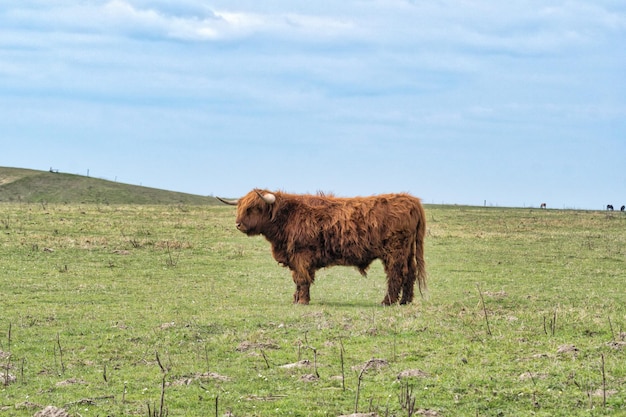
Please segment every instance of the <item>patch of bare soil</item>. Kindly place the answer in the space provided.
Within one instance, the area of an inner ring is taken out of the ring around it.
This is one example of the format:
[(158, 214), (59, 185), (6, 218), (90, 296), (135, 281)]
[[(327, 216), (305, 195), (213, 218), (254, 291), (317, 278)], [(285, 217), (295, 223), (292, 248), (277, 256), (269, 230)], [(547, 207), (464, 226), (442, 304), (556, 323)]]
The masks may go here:
[(417, 369), (412, 369), (410, 370), (406, 370), (401, 372), (397, 375), (397, 379), (410, 378), (425, 378), (429, 377), (429, 374), (421, 370)]
[(543, 359), (548, 359), (554, 356), (546, 353), (536, 353), (538, 354), (534, 354), (528, 357), (524, 357), (516, 359), (519, 361), (529, 361)]
[(84, 385), (88, 383), (86, 381), (75, 378), (71, 378), (66, 380), (58, 382), (55, 385), (58, 387), (66, 386), (71, 385), (78, 384), (82, 384)]
[(197, 380), (214, 380), (222, 382), (226, 382), (231, 380), (231, 378), (226, 376), (221, 375), (213, 372), (206, 372), (204, 373), (199, 373), (189, 376), (185, 376), (181, 378), (175, 380), (166, 384), (168, 386), (185, 386), (190, 384)]
[(606, 398), (607, 397), (614, 395), (618, 393), (618, 391), (614, 389), (610, 389), (605, 391), (601, 389), (597, 389), (590, 394), (595, 397), (604, 397), (606, 394)]
[(372, 358), (363, 364), (354, 366), (350, 369), (357, 371), (360, 371), (377, 370), (381, 368), (385, 367), (389, 365), (388, 361), (384, 359), (380, 359)]
[(307, 375), (303, 375), (300, 377), (300, 381), (305, 382), (315, 382), (319, 380), (319, 377), (313, 374), (305, 374)]
[(249, 395), (245, 397), (246, 400), (251, 401), (275, 401), (286, 397), (286, 395), (271, 395), (265, 396)]
[(33, 416), (36, 417), (69, 417), (69, 415), (64, 409), (58, 408), (54, 406), (47, 406), (42, 410), (38, 412)]
[(9, 373), (6, 373), (4, 370), (0, 372), (0, 386), (4, 385), (8, 385), (12, 383), (16, 382), (17, 378), (13, 375)]
[(280, 366), (280, 367), (285, 369), (300, 368), (304, 368), (313, 366), (313, 364), (308, 360), (301, 360), (301, 361)]
[(437, 412), (438, 411), (428, 409), (419, 409), (416, 413), (416, 414), (429, 417), (437, 417), (441, 415)]
[(508, 295), (505, 291), (501, 291), (495, 292), (486, 291), (484, 294), (487, 296), (497, 298), (504, 298), (508, 296)]
[[(430, 417), (437, 417), (441, 415), (437, 412), (438, 411), (428, 409), (420, 409), (416, 411), (416, 414), (419, 415)], [(379, 417), (378, 414), (374, 413), (355, 413), (353, 414), (337, 416), (340, 417)]]
[(523, 372), (519, 377), (519, 379), (523, 381), (526, 380), (541, 380), (546, 379), (548, 378), (548, 374), (543, 373), (539, 373)]
[(28, 401), (25, 402), (16, 404), (15, 407), (17, 409), (24, 409), (41, 408), (44, 406), (39, 404), (38, 404)]
[(245, 341), (237, 345), (236, 351), (241, 352), (245, 352), (250, 350), (259, 349), (277, 349), (281, 348), (276, 344), (271, 342), (264, 342), (256, 343)]
[(626, 341), (610, 341), (612, 342), (607, 342), (606, 345), (614, 349), (618, 350), (622, 349), (626, 347)]
[(342, 415), (338, 417), (379, 417), (378, 414), (374, 413), (356, 413), (348, 415)]
[(567, 345), (561, 345), (557, 350), (557, 354), (576, 354), (580, 351), (578, 349), (575, 345), (569, 344), (565, 344)]

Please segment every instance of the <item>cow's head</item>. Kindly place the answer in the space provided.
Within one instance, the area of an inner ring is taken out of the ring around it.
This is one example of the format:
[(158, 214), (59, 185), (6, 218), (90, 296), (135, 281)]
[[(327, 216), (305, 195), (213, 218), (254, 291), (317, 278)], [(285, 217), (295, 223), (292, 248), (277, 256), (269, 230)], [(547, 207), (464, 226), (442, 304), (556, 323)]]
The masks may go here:
[(277, 206), (276, 202), (277, 198), (275, 194), (264, 190), (255, 189), (243, 197), (235, 201), (224, 200), (220, 198), (219, 200), (227, 204), (236, 205), (237, 209), (236, 227), (240, 231), (249, 235), (255, 235), (262, 234), (267, 227), (273, 220)]

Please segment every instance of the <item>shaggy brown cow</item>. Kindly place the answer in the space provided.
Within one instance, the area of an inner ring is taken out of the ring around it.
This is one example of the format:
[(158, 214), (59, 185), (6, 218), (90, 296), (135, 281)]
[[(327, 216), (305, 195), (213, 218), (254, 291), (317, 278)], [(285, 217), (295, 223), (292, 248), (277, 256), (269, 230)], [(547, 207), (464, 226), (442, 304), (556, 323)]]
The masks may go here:
[(273, 256), (277, 261), (291, 270), (296, 289), (293, 303), (308, 304), (310, 300), (309, 290), (318, 269), (334, 265), (355, 266), (363, 276), (372, 262), (376, 259), (382, 260), (387, 277), (387, 293), (381, 302), (386, 305), (397, 303), (401, 293), (400, 304), (410, 303), (414, 295), (414, 285), (417, 280), (420, 293), (426, 289), (426, 276), (424, 256), (425, 214), (420, 200), (408, 194), (388, 194), (369, 197), (339, 198), (322, 194), (312, 195), (297, 195), (256, 189), (237, 201), (219, 200), (225, 203), (237, 205), (236, 228), (249, 236), (262, 235), (271, 243)]

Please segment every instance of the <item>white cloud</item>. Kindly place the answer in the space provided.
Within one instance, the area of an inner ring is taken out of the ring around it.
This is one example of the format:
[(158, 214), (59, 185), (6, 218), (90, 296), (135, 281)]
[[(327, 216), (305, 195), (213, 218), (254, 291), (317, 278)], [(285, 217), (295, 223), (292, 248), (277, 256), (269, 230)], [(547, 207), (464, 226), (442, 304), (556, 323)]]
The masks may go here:
[(106, 2), (90, 2), (77, 5), (72, 2), (53, 2), (36, 4), (25, 2), (9, 9), (5, 15), (6, 20), (14, 27), (27, 31), (64, 31), (71, 32), (82, 31), (141, 36), (156, 38), (198, 41), (238, 38), (255, 34), (272, 34), (278, 36), (313, 36), (327, 38), (344, 34), (352, 28), (350, 22), (321, 14), (304, 14), (287, 12), (261, 13), (227, 7), (216, 9), (195, 7), (192, 13), (183, 7), (183, 12), (179, 13), (174, 9), (157, 4), (139, 5), (131, 0), (110, 0)]
[(202, 3), (187, 1), (178, 6), (168, 2), (132, 0), (110, 0), (80, 3), (56, 1), (46, 2), (21, 2), (4, 12), (4, 19), (11, 27), (26, 31), (100, 33), (109, 36), (131, 36), (152, 39), (167, 39), (187, 41), (212, 41), (268, 36), (280, 42), (347, 42), (366, 43), (384, 48), (426, 48), (436, 54), (454, 50), (456, 54), (466, 49), (468, 54), (485, 52), (524, 55), (550, 53), (568, 48), (592, 45), (612, 33), (623, 31), (626, 27), (624, 14), (601, 4), (577, 1), (556, 2), (546, 5), (541, 1), (516, 1), (495, 4), (491, 2), (446, 0), (435, 2), (376, 1), (372, 2), (350, 1), (332, 8), (322, 3), (305, 6), (288, 2), (271, 6), (262, 7), (254, 3), (236, 2), (221, 2), (211, 8)]
[(139, 10), (137, 9), (127, 2), (122, 0), (109, 0), (102, 8), (106, 17), (118, 22), (123, 22), (156, 25), (163, 25), (167, 20), (154, 10), (146, 9), (148, 10)]

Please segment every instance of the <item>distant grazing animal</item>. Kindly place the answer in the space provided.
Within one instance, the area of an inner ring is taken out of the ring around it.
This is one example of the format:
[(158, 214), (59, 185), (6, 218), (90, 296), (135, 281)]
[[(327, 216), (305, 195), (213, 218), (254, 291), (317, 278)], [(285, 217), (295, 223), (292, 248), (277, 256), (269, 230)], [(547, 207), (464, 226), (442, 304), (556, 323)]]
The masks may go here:
[(545, 203), (541, 203), (540, 207), (541, 209), (545, 209), (547, 208), (547, 204)]
[(626, 211), (626, 205), (622, 205), (620, 209), (621, 213), (622, 212)]
[(320, 193), (316, 195), (301, 195), (255, 189), (237, 201), (219, 200), (227, 204), (237, 205), (236, 228), (249, 236), (262, 235), (271, 243), (274, 259), (291, 270), (296, 289), (293, 298), (293, 303), (306, 304), (310, 302), (310, 289), (318, 269), (336, 265), (355, 266), (363, 276), (375, 258), (382, 261), (387, 278), (387, 292), (382, 301), (384, 305), (411, 303), (414, 295), (414, 285), (416, 280), (421, 294), (426, 288), (426, 273), (424, 257), (424, 239), (426, 231), (425, 212), (419, 199), (407, 194), (387, 194), (368, 197), (340, 198)]
[(614, 209), (614, 207), (613, 206), (609, 204), (608, 206), (607, 204), (607, 210), (609, 211), (613, 211)]

